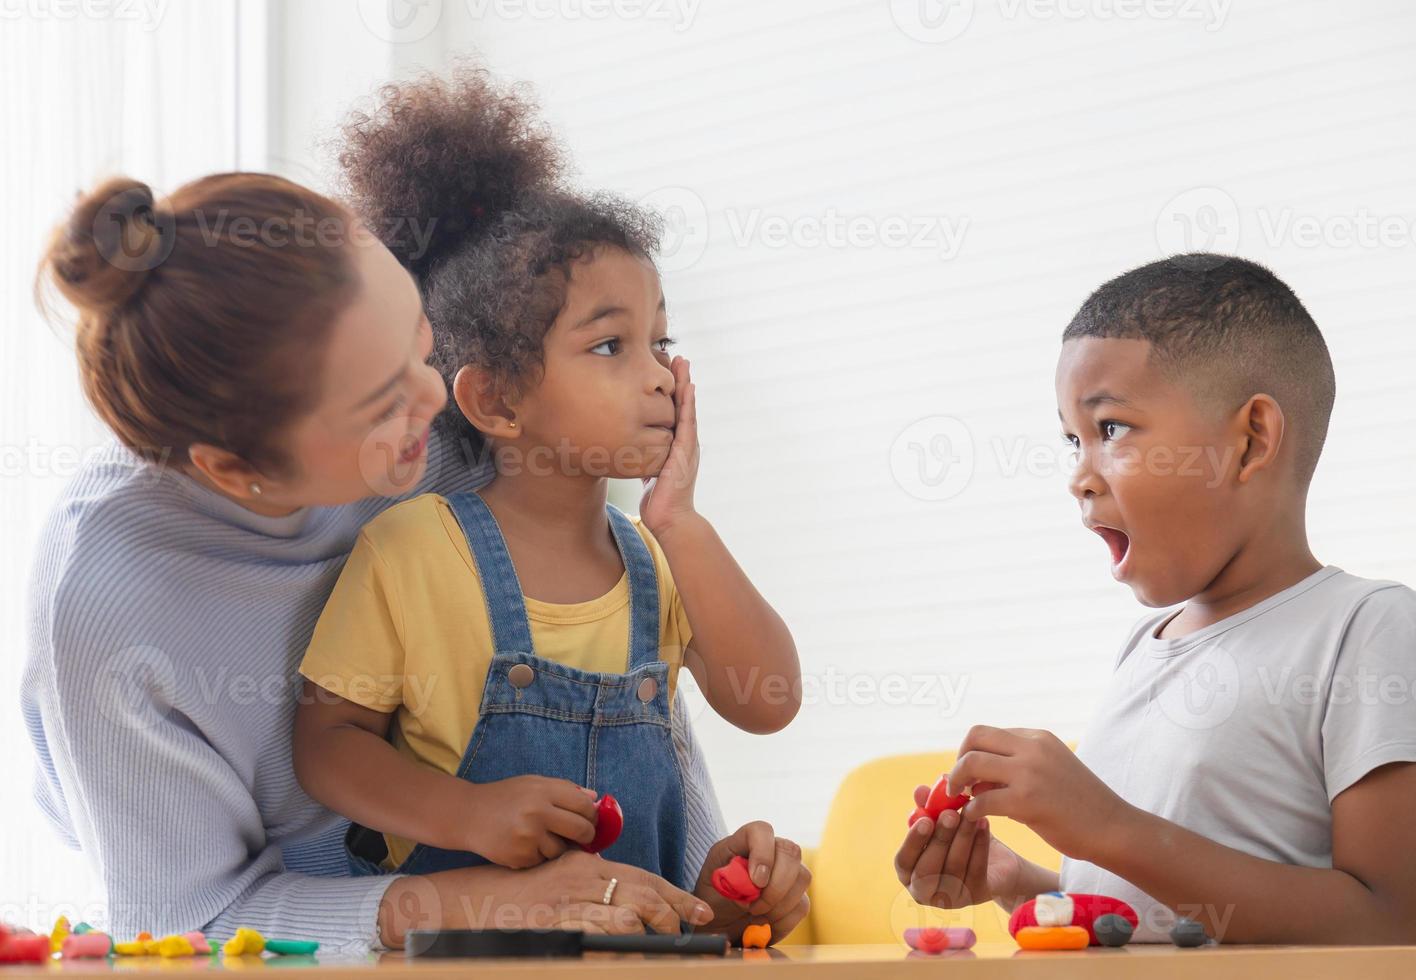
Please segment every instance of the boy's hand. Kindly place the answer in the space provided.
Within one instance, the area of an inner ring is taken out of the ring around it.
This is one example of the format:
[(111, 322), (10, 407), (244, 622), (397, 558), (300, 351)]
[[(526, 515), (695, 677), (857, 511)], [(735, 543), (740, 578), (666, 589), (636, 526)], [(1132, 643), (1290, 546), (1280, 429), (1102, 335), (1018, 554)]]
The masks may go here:
[(675, 357), (671, 363), (675, 384), (674, 399), (676, 412), (675, 431), (668, 455), (657, 476), (644, 478), (645, 491), (640, 504), (640, 516), (646, 527), (657, 537), (676, 522), (695, 515), (694, 494), (700, 456), (696, 417), (696, 386), (690, 381), (690, 364), (684, 357)]
[[(1017, 894), (1023, 867), (1021, 859), (1009, 848), (992, 838), (986, 818), (975, 820), (963, 817), (958, 812), (944, 811), (937, 822), (924, 816), (910, 827), (895, 859), (897, 877), (917, 903), (945, 909), (955, 909), (983, 903), (993, 899)], [(923, 807), (931, 787), (919, 786), (915, 791), (916, 805)]]
[(557, 857), (576, 844), (588, 843), (594, 838), (596, 822), (595, 793), (570, 781), (549, 777), (526, 775), (485, 783), (466, 783), (471, 792), (471, 805), (464, 813), (448, 814), (449, 818), (464, 821), (468, 829), (466, 850), (474, 852), (496, 864), (511, 868), (527, 868)]
[[(758, 821), (743, 826), (737, 832), (714, 845), (708, 852), (695, 889), (695, 895), (708, 903), (715, 917), (704, 929), (726, 934), (736, 943), (740, 943), (743, 930), (749, 924), (770, 923), (774, 943), (788, 935), (807, 915), (810, 903), (806, 893), (811, 880), (811, 873), (802, 863), (801, 847), (789, 839), (776, 837), (770, 823)], [(739, 855), (746, 857), (752, 881), (763, 890), (758, 899), (750, 904), (733, 902), (720, 895), (710, 882), (712, 873)]]
[(1085, 860), (1093, 853), (1097, 839), (1124, 813), (1128, 805), (1086, 767), (1066, 745), (1050, 732), (1030, 729), (1002, 729), (974, 725), (960, 745), (957, 763), (949, 774), (949, 792), (960, 793), (978, 784), (993, 784), (986, 789), (981, 785), (963, 811), (965, 818), (976, 820), (988, 815), (1006, 816), (1029, 826), (1060, 853)]

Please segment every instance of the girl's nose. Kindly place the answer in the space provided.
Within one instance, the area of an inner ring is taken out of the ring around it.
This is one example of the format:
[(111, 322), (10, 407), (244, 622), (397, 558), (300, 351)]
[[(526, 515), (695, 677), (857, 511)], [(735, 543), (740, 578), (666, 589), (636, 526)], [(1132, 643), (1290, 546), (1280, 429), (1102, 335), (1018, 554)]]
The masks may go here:
[(676, 364), (679, 358), (674, 358), (669, 365), (665, 365), (651, 354), (650, 359), (652, 367), (648, 376), (649, 383), (648, 392), (653, 393), (661, 393), (672, 397), (676, 387), (675, 377), (671, 366)]

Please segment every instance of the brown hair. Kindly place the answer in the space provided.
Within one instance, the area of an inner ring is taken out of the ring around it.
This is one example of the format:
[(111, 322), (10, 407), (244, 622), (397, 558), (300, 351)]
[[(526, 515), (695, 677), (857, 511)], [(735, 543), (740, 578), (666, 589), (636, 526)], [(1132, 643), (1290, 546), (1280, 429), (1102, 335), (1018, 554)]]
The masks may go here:
[[(579, 193), (565, 186), (560, 147), (538, 118), (537, 107), (527, 90), (497, 83), (487, 70), (466, 62), (446, 77), (429, 75), (383, 87), (374, 110), (352, 114), (344, 127), (339, 157), (352, 206), (417, 279), (435, 339), (433, 359), (451, 394), (454, 377), (463, 365), (478, 365), (490, 374), (499, 391), (523, 392), (539, 378), (545, 336), (564, 307), (573, 264), (610, 247), (650, 261), (659, 244), (659, 217), (628, 201), (608, 195)], [(486, 443), (451, 399), (436, 423), (466, 449), (480, 453)]]
[[(206, 444), (230, 451), (257, 468), (279, 476), (295, 468), (279, 441), (283, 428), (318, 401), (320, 394), (309, 360), (359, 285), (346, 236), (352, 219), (341, 205), (293, 182), (267, 174), (226, 173), (188, 182), (159, 204), (148, 186), (131, 178), (113, 177), (83, 196), (54, 235), (39, 269), (37, 292), (44, 308), (43, 286), (49, 281), (77, 310), (77, 355), (83, 390), (97, 413), (125, 445), (148, 460), (185, 462), (191, 445)], [(333, 227), (347, 232), (336, 239), (321, 233)]]

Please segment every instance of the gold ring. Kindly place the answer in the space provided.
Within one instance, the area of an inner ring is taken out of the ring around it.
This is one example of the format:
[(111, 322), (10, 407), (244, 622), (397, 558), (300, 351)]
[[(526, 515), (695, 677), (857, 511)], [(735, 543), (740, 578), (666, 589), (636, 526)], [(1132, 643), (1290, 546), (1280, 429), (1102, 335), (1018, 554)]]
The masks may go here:
[(611, 904), (613, 895), (618, 883), (617, 878), (611, 878), (606, 889), (601, 903), (607, 906)]

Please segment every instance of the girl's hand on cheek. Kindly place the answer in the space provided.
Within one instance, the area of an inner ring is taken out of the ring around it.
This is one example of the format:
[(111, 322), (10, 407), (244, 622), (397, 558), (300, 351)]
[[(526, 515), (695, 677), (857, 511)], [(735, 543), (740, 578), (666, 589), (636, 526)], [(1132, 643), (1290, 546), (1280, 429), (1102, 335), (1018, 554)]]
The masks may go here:
[(696, 386), (691, 382), (690, 365), (685, 358), (677, 357), (670, 363), (675, 380), (675, 432), (667, 457), (657, 476), (644, 478), (645, 492), (641, 500), (640, 517), (652, 533), (659, 536), (680, 521), (696, 517), (693, 498), (699, 463), (699, 446), (696, 415)]

